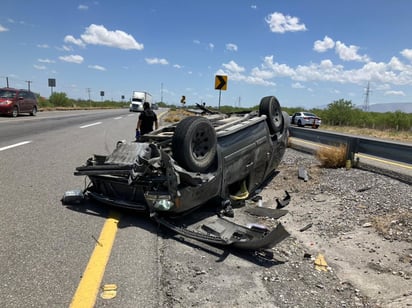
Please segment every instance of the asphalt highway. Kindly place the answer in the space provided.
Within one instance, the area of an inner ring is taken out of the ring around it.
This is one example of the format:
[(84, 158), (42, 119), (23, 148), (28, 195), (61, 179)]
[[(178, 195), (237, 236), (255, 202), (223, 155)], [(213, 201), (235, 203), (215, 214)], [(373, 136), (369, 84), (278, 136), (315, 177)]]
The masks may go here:
[[(40, 112), (36, 117), (20, 116), (16, 118), (0, 117), (0, 207), (1, 211), (0, 226), (1, 241), (0, 250), (0, 302), (2, 307), (106, 307), (109, 300), (102, 298), (102, 286), (115, 284), (117, 296), (109, 301), (112, 307), (153, 307), (158, 305), (159, 272), (158, 253), (159, 238), (156, 227), (143, 217), (114, 212), (110, 209), (88, 205), (76, 208), (63, 207), (60, 200), (66, 190), (84, 188), (84, 178), (73, 176), (74, 170), (94, 154), (109, 154), (119, 139), (133, 140), (138, 114), (124, 110), (113, 110), (52, 112)], [(106, 254), (106, 259), (101, 257), (98, 252)]]

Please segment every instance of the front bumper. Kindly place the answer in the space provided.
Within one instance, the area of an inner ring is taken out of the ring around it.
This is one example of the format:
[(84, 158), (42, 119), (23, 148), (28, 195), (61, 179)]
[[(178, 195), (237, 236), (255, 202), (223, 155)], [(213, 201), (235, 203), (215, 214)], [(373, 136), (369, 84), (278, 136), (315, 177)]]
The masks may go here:
[(143, 110), (143, 106), (141, 105), (133, 105), (129, 107), (129, 111), (132, 112), (142, 112)]
[(8, 104), (0, 103), (0, 114), (11, 114), (13, 110), (13, 104)]

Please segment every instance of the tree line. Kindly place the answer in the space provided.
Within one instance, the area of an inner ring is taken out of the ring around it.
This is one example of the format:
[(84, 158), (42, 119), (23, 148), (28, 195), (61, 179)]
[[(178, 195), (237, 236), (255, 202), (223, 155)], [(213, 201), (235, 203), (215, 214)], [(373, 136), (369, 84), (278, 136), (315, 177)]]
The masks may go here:
[(100, 101), (86, 100), (79, 99), (75, 100), (68, 97), (66, 93), (62, 92), (55, 92), (47, 99), (43, 97), (38, 97), (39, 105), (42, 110), (61, 108), (62, 109), (77, 109), (100, 108), (124, 108), (129, 106), (129, 101), (118, 101), (104, 100)]

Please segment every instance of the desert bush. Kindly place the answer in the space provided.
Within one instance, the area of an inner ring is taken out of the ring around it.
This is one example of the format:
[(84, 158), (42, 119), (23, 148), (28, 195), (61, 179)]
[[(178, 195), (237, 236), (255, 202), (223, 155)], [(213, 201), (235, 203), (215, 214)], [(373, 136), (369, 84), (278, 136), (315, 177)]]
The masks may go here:
[(336, 147), (327, 146), (329, 147), (327, 147), (323, 146), (318, 149), (315, 155), (316, 157), (320, 162), (322, 167), (329, 168), (337, 168), (344, 167), (346, 164), (346, 158), (347, 146), (343, 144), (340, 145)]

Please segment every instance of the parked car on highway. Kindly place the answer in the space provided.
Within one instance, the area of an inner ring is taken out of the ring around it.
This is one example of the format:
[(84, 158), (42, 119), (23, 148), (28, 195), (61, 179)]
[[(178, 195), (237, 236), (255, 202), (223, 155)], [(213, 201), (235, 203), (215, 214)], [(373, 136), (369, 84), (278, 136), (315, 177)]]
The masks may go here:
[[(80, 202), (85, 198), (113, 206), (127, 208), (147, 213), (157, 222), (185, 236), (207, 242), (253, 249), (271, 246), (280, 241), (288, 235), (280, 223), (272, 230), (245, 227), (218, 216), (213, 223), (200, 219), (196, 229), (188, 230), (189, 213), (197, 213), (208, 204), (213, 204), (216, 209), (213, 213), (219, 213), (230, 217), (234, 215), (232, 205), (244, 201), (252, 196), (274, 173), (281, 161), (287, 146), (289, 115), (281, 110), (278, 100), (273, 96), (263, 97), (258, 110), (245, 114), (226, 114), (210, 110), (199, 103), (197, 115), (184, 118), (179, 122), (161, 128), (141, 137), (139, 142), (119, 142), (113, 152), (108, 155), (95, 155), (87, 160), (85, 164), (76, 168), (75, 176), (88, 176), (90, 183), (83, 191), (69, 191), (62, 198), (64, 204)], [(183, 224), (178, 222), (180, 217), (186, 218)]]
[(291, 124), (293, 124), (297, 125), (301, 127), (308, 126), (310, 126), (314, 128), (318, 128), (320, 126), (321, 122), (321, 118), (312, 113), (303, 111), (305, 112), (296, 112), (291, 118)]
[(27, 90), (10, 88), (0, 88), (0, 114), (10, 115), (13, 117), (17, 117), (21, 113), (28, 113), (32, 115), (32, 116), (36, 115), (38, 108), (38, 103), (35, 94)]

